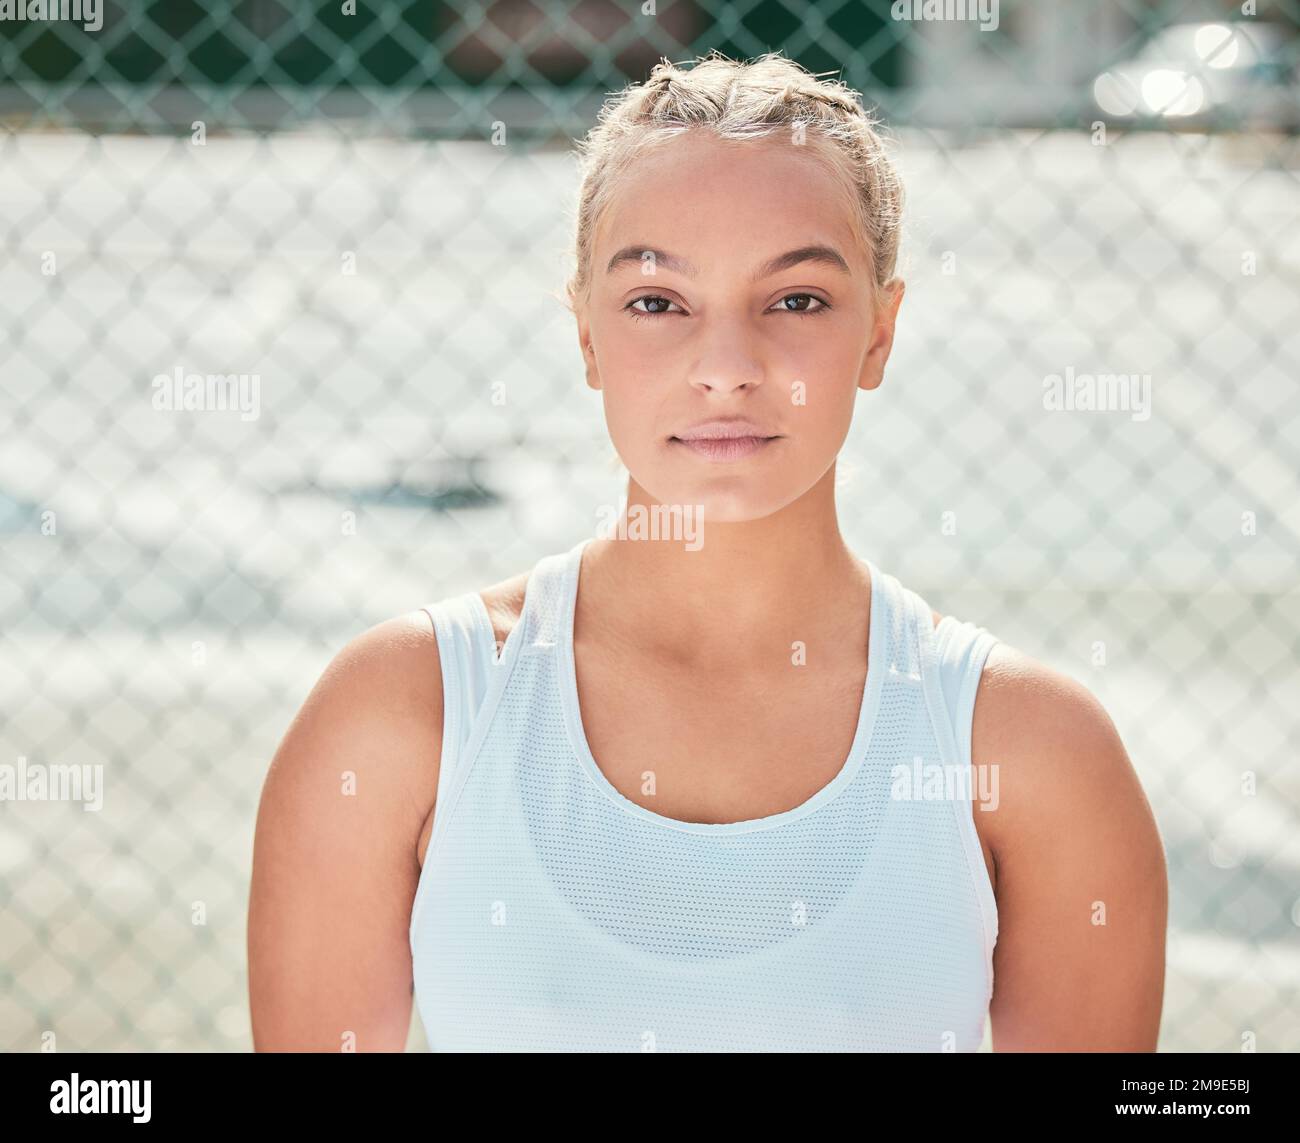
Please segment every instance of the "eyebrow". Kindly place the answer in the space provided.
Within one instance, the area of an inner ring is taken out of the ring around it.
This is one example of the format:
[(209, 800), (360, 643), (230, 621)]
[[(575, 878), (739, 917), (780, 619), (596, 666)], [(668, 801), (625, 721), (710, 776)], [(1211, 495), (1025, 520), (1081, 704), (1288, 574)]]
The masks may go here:
[[(823, 244), (814, 244), (795, 249), (769, 259), (753, 273), (751, 280), (755, 282), (807, 262), (820, 264), (850, 275), (851, 271), (846, 259), (834, 248)], [(690, 278), (698, 277), (698, 269), (687, 260), (655, 248), (637, 244), (622, 247), (607, 263), (606, 274), (612, 273), (624, 265), (642, 263), (645, 255), (651, 255), (655, 264)]]

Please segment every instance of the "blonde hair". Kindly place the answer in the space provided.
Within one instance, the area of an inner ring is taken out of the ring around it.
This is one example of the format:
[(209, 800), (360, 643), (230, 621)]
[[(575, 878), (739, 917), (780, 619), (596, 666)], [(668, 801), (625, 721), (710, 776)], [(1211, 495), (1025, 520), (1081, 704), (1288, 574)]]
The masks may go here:
[(856, 91), (837, 80), (821, 80), (795, 62), (772, 51), (749, 62), (733, 61), (714, 48), (687, 70), (662, 57), (644, 84), (633, 84), (605, 100), (596, 124), (576, 146), (582, 174), (574, 223), (576, 269), (564, 287), (569, 310), (590, 292), (595, 224), (612, 198), (619, 176), (644, 149), (668, 141), (693, 128), (704, 128), (730, 141), (762, 139), (802, 129), (800, 140), (837, 180), (850, 213), (852, 229), (872, 269), (877, 302), (896, 269), (902, 221), (903, 185), (886, 151), (887, 137), (879, 121), (863, 108)]

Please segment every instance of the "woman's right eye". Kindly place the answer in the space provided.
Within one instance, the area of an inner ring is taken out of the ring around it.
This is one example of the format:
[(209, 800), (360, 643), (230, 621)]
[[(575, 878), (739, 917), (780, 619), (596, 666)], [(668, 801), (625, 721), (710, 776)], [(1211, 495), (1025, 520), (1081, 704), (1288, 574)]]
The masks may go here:
[(674, 306), (670, 300), (658, 295), (644, 295), (631, 301), (625, 308), (636, 320), (644, 320), (649, 317), (658, 316), (668, 311), (664, 309), (640, 310), (633, 308), (639, 303), (643, 302), (653, 305)]

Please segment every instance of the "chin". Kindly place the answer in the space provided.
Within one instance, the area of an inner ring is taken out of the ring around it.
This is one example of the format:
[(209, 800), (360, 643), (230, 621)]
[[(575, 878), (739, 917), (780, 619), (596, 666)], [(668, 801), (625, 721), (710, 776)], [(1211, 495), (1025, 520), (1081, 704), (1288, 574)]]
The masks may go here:
[(757, 500), (753, 496), (741, 494), (736, 495), (704, 497), (700, 502), (704, 505), (701, 514), (706, 524), (719, 524), (742, 523), (762, 519), (779, 510), (780, 504)]
[(659, 486), (642, 485), (660, 505), (689, 506), (689, 512), (706, 524), (741, 523), (761, 519), (779, 510), (793, 498), (773, 495), (771, 489), (761, 487), (753, 478), (746, 479), (737, 475), (684, 485), (679, 481), (668, 481)]

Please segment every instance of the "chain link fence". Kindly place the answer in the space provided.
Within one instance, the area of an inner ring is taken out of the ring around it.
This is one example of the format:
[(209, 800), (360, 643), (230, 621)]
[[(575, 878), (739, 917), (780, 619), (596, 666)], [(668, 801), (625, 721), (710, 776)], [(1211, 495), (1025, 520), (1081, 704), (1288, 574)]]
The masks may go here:
[[(847, 540), (944, 612), (971, 619), (1091, 687), (1114, 717), (1161, 822), (1172, 878), (1162, 1050), (1300, 1050), (1300, 772), (1296, 768), (1299, 658), (1300, 228), (1297, 224), (1297, 6), (1039, 0), (963, 5), (747, 4), (309, 4), (175, 2), (0, 8), (0, 536), (0, 782), (0, 1046), (10, 1050), (241, 1050), (249, 1048), (244, 922), (254, 815), (267, 762), (328, 657), (364, 627), (427, 602), (505, 578), (586, 535), (623, 490), (596, 396), (583, 385), (572, 320), (555, 297), (570, 266), (568, 221), (577, 179), (568, 146), (590, 125), (604, 93), (643, 77), (659, 55), (686, 61), (712, 47), (745, 59), (773, 49), (858, 87), (895, 129), (909, 198), (904, 270), (909, 285), (886, 385), (861, 400), (841, 461), (840, 515)], [(1046, 378), (1143, 378), (1131, 408), (1053, 408)], [(237, 377), (231, 409), (200, 411), (161, 400), (191, 374)], [(75, 796), (40, 794), (61, 765), (90, 783)]]

